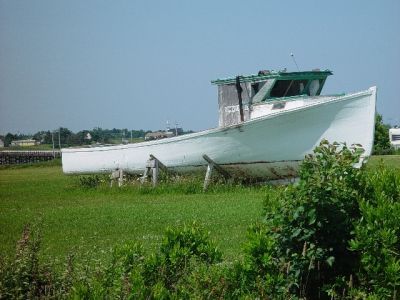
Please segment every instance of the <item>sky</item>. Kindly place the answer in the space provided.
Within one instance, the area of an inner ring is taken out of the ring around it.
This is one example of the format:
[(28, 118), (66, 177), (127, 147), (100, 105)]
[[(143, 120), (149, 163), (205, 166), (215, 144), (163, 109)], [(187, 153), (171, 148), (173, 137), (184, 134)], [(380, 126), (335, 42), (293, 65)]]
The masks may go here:
[(323, 93), (329, 94), (364, 90), (374, 85), (378, 87), (378, 112), (382, 114), (385, 122), (400, 125), (400, 0), (366, 1), (337, 0), (333, 1), (234, 1), (177, 1), (146, 1), (36, 0), (0, 0), (0, 133), (28, 133), (65, 127), (75, 132), (96, 127), (158, 130), (165, 128), (167, 119), (172, 125), (176, 122), (185, 129), (199, 130), (216, 127), (218, 122), (217, 88), (209, 82), (217, 78), (250, 74), (266, 69), (295, 71), (296, 67), (289, 53), (293, 53), (301, 70), (330, 69), (335, 74), (328, 78)]

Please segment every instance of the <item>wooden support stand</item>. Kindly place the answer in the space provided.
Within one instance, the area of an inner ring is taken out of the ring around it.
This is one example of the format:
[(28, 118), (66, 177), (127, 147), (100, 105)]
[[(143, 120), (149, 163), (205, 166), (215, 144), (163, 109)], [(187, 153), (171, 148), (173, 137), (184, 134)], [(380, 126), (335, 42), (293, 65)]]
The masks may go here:
[(158, 177), (160, 169), (165, 172), (170, 174), (172, 173), (161, 161), (157, 159), (154, 155), (150, 154), (150, 158), (149, 159), (146, 163), (146, 167), (143, 175), (140, 179), (142, 185), (148, 178), (150, 175), (152, 178), (152, 184), (154, 188), (157, 185), (158, 181)]
[(207, 164), (207, 169), (203, 187), (203, 191), (206, 191), (209, 185), (211, 178), (214, 167), (221, 175), (223, 175), (226, 179), (231, 178), (230, 174), (227, 172), (220, 166), (216, 163), (210, 158), (205, 154), (203, 155), (203, 159), (207, 161), (208, 165)]
[(118, 169), (114, 171), (113, 171), (110, 176), (110, 187), (114, 186), (113, 185), (114, 180), (118, 180), (118, 185), (120, 188), (123, 184), (123, 170), (119, 169)]

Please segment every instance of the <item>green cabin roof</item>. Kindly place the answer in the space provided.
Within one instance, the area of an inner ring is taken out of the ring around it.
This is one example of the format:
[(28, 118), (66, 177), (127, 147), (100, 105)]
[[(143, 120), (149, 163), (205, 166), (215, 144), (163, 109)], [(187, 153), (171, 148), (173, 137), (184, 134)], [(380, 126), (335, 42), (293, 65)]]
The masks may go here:
[[(322, 71), (315, 70), (311, 71), (294, 72), (276, 71), (260, 71), (259, 74), (245, 75), (239, 75), (240, 83), (251, 82), (257, 82), (264, 81), (269, 79), (290, 80), (301, 80), (306, 79), (310, 80), (315, 79), (326, 79), (326, 77), (333, 74), (330, 70), (324, 70)], [(235, 84), (236, 82), (236, 77), (227, 78), (212, 80), (211, 83), (218, 85)]]

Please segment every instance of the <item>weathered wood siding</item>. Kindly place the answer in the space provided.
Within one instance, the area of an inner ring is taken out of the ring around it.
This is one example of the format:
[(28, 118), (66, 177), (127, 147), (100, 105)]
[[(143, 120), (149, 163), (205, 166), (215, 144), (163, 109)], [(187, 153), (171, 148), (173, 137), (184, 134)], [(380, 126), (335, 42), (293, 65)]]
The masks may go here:
[[(238, 93), (237, 89), (235, 84), (230, 84), (226, 85), (222, 85), (218, 87), (219, 116), (219, 126), (224, 127), (241, 123), (240, 116), (240, 111)], [(249, 107), (251, 96), (251, 89), (250, 85), (245, 83), (241, 83), (242, 91), (241, 95), (242, 99), (244, 121), (250, 120)]]

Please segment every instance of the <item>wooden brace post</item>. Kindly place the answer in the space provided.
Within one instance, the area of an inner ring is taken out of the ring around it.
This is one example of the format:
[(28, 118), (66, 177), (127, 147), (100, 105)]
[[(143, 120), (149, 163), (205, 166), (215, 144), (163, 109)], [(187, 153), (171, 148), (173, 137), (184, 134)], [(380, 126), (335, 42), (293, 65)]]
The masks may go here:
[(203, 155), (203, 159), (207, 161), (208, 165), (207, 164), (207, 169), (203, 187), (203, 191), (206, 191), (210, 182), (211, 176), (212, 176), (212, 172), (214, 168), (222, 175), (227, 179), (231, 177), (229, 173), (227, 172), (220, 166), (216, 163), (210, 158), (205, 154)]
[(141, 179), (141, 184), (142, 184), (147, 180), (148, 176), (152, 176), (152, 184), (154, 188), (156, 186), (158, 181), (159, 169), (163, 170), (163, 171), (168, 173), (172, 173), (168, 168), (157, 159), (154, 155), (150, 154), (150, 158), (149, 159), (146, 163), (146, 168), (143, 175)]
[(208, 187), (212, 174), (212, 172), (214, 168), (215, 165), (212, 163), (208, 163), (207, 168), (206, 175), (204, 181), (203, 187), (203, 191), (206, 191)]
[(150, 159), (156, 160), (158, 163), (158, 167), (163, 171), (167, 173), (174, 173), (166, 167), (161, 161), (154, 156), (155, 155), (150, 154)]
[(118, 179), (118, 185), (120, 188), (123, 184), (123, 170), (119, 169), (118, 169), (114, 171), (113, 171), (110, 176), (110, 187), (114, 186), (113, 185), (114, 180)]
[(159, 171), (159, 161), (156, 159), (151, 159), (150, 162), (151, 160), (152, 180), (152, 184), (154, 188), (157, 184)]

